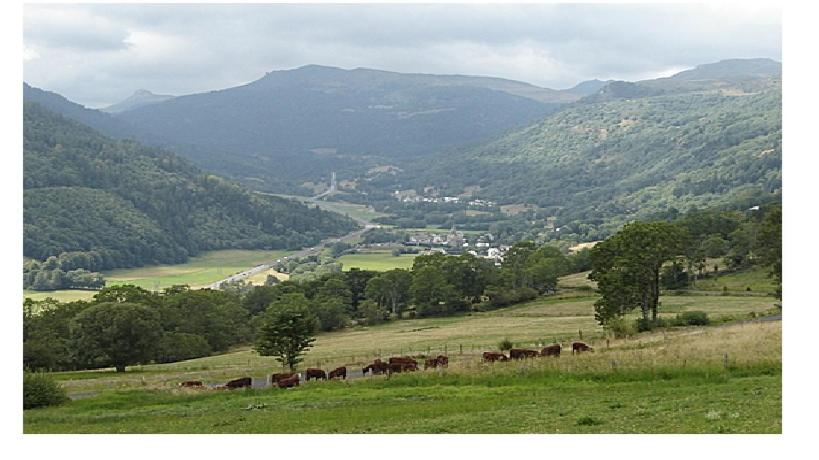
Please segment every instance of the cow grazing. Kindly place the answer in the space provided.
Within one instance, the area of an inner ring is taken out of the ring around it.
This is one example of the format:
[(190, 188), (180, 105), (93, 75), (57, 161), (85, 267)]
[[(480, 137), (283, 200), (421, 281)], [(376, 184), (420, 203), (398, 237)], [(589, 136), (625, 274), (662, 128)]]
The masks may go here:
[(347, 370), (345, 366), (342, 366), (337, 368), (333, 370), (328, 374), (328, 378), (330, 379), (337, 378), (346, 379)]
[(279, 380), (289, 378), (297, 374), (294, 373), (275, 373), (271, 375), (270, 379), (271, 385), (277, 383)]
[(224, 386), (229, 389), (234, 389), (248, 387), (252, 386), (252, 377), (245, 377), (237, 379), (229, 381)]
[(546, 356), (554, 356), (559, 357), (561, 352), (561, 347), (559, 344), (555, 344), (546, 347), (541, 350), (540, 355), (541, 356), (545, 357)]
[(534, 357), (538, 356), (538, 352), (534, 350), (524, 349), (511, 349), (509, 357), (511, 359), (522, 359), (527, 358)]
[(502, 353), (488, 351), (483, 353), (483, 362), (508, 361), (508, 357)]
[(438, 367), (439, 366), (444, 367), (448, 367), (448, 357), (443, 355), (439, 355), (436, 359)]
[(289, 377), (283, 378), (276, 381), (278, 388), (290, 388), (299, 386), (300, 374), (294, 374)]
[(582, 342), (573, 342), (572, 345), (572, 353), (578, 353), (586, 351), (590, 351), (593, 352), (594, 350), (593, 348)]
[(202, 381), (195, 380), (193, 381), (185, 381), (178, 384), (182, 387), (200, 387), (204, 386)]
[(305, 380), (308, 381), (312, 378), (316, 380), (323, 379), (321, 380), (326, 380), (327, 378), (325, 371), (317, 368), (308, 368), (305, 372)]
[(400, 373), (406, 371), (417, 371), (418, 367), (416, 363), (400, 362), (396, 362), (388, 364), (388, 374), (396, 373)]

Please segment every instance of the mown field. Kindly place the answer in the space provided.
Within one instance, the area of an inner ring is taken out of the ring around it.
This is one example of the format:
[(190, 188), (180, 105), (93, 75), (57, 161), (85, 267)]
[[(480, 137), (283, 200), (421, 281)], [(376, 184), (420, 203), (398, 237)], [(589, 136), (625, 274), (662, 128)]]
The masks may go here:
[(412, 267), (413, 261), (416, 256), (415, 254), (403, 254), (399, 256), (392, 255), (391, 251), (368, 251), (344, 255), (338, 258), (338, 262), (343, 263), (343, 271), (348, 271), (355, 266), (363, 270), (386, 271), (396, 268), (408, 269)]
[[(181, 264), (148, 266), (135, 268), (114, 270), (103, 272), (107, 286), (130, 284), (151, 290), (159, 290), (175, 285), (186, 284), (194, 288), (201, 287), (265, 262), (270, 262), (289, 253), (285, 251), (246, 250), (219, 250), (206, 252), (199, 256), (190, 258), (188, 262)], [(57, 291), (24, 291), (24, 296), (39, 300), (49, 297), (65, 302), (92, 298), (96, 291), (88, 290), (59, 290)]]
[(143, 388), (109, 390), (95, 396), (70, 402), (64, 406), (25, 411), (23, 428), (26, 433), (489, 433), (781, 433), (781, 326), (778, 321), (717, 327), (694, 328), (642, 335), (634, 339), (612, 341), (609, 348), (598, 345), (595, 353), (497, 364), (481, 364), (476, 355), (454, 356), (449, 368), (393, 376), (389, 380), (382, 375), (344, 382), (310, 382), (291, 390), (269, 389), (226, 391), (210, 390), (186, 390), (147, 382), (148, 371), (142, 371)]

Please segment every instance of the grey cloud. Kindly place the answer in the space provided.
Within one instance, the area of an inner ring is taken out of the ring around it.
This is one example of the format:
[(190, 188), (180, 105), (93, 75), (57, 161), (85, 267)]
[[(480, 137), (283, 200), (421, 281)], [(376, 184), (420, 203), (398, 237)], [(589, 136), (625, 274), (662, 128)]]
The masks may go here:
[(226, 87), (252, 81), (268, 71), (310, 64), (334, 65), (347, 68), (362, 67), (408, 72), (479, 74), (515, 79), (550, 87), (568, 87), (588, 78), (641, 79), (720, 59), (738, 57), (781, 57), (781, 23), (777, 10), (742, 10), (738, 5), (724, 9), (702, 5), (224, 5), (44, 5), (26, 6), (24, 43), (39, 57), (25, 61), (25, 77), (30, 83), (52, 89), (87, 105), (104, 105), (118, 101), (139, 87), (162, 93), (182, 94)]

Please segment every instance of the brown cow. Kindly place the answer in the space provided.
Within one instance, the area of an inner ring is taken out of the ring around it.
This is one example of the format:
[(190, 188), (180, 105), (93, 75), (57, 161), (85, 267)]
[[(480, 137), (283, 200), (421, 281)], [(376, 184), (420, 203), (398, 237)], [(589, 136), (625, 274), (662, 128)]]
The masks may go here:
[(346, 380), (347, 368), (344, 366), (337, 368), (333, 370), (328, 374), (328, 378), (331, 379), (339, 377)]
[(504, 353), (488, 351), (483, 353), (483, 362), (508, 361), (508, 358)]
[(417, 371), (418, 367), (416, 363), (402, 362), (395, 362), (388, 365), (388, 374), (396, 373), (400, 373), (406, 371)]
[(195, 380), (193, 381), (189, 381), (181, 382), (179, 385), (183, 387), (200, 387), (204, 386), (202, 381)]
[(585, 351), (594, 351), (594, 349), (586, 344), (582, 342), (573, 342), (572, 345), (572, 353), (579, 353)]
[(381, 374), (386, 373), (388, 369), (388, 365), (380, 360), (381, 359), (376, 359), (372, 364), (368, 365), (362, 369), (362, 372), (365, 376), (368, 371), (370, 371), (374, 374)]
[(541, 350), (540, 355), (541, 356), (554, 356), (559, 357), (561, 352), (561, 348), (560, 344), (555, 344), (546, 347)]
[(271, 385), (277, 383), (279, 380), (289, 378), (297, 374), (294, 373), (275, 373), (271, 375), (270, 379)]
[(439, 367), (448, 367), (448, 357), (443, 355), (439, 355), (434, 358), (429, 358), (425, 360), (424, 370), (430, 367), (434, 368)]
[(305, 372), (305, 381), (308, 381), (312, 378), (316, 380), (323, 379), (321, 380), (326, 380), (327, 378), (325, 371), (317, 368), (308, 368)]
[(538, 356), (538, 352), (534, 350), (524, 349), (511, 349), (509, 354), (510, 359), (522, 359), (527, 358), (534, 357)]
[(252, 386), (252, 377), (245, 377), (237, 379), (227, 382), (225, 385), (226, 388), (231, 389), (250, 387)]
[(293, 374), (292, 376), (280, 379), (276, 381), (278, 388), (290, 388), (299, 386), (300, 374)]
[(416, 368), (418, 364), (416, 360), (410, 357), (390, 357), (389, 360), (389, 364), (399, 363), (416, 365)]

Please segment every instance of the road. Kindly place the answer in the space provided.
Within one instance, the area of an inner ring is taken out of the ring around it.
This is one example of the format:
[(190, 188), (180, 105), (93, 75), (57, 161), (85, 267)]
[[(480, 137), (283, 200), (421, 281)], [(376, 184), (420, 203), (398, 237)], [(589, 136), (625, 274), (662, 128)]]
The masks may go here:
[[(311, 255), (317, 255), (321, 250), (324, 244), (338, 242), (350, 242), (356, 240), (366, 231), (380, 226), (364, 219), (350, 217), (363, 227), (340, 237), (331, 237), (323, 240), (315, 246), (302, 249), (281, 259), (302, 258)], [(258, 265), (244, 271), (230, 275), (226, 278), (210, 284), (204, 287), (212, 289), (219, 289), (222, 283), (228, 283), (242, 280), (254, 275), (271, 269), (276, 261), (269, 261), (271, 262)], [(312, 202), (315, 198), (308, 200)], [(261, 192), (256, 193), (265, 194)]]

